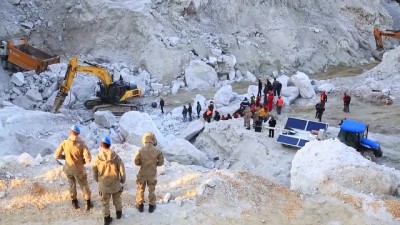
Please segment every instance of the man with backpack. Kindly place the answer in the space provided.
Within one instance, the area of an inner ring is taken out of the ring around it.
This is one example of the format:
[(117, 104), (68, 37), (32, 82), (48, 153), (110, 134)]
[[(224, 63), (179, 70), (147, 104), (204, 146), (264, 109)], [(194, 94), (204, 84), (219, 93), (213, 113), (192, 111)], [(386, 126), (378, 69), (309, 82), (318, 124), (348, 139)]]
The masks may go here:
[(325, 104), (327, 101), (327, 96), (325, 91), (322, 91), (320, 96), (320, 100), (321, 104), (325, 105)]
[(345, 92), (344, 91), (343, 100), (344, 106), (343, 111), (346, 113), (350, 112), (349, 111), (349, 106), (351, 101), (351, 97)]

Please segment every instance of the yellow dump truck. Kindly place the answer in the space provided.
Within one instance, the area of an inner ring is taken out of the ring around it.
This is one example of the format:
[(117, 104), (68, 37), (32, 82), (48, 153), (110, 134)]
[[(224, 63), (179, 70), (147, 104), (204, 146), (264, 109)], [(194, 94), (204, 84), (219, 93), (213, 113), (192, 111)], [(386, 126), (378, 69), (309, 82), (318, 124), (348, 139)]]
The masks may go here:
[(60, 56), (52, 55), (41, 50), (29, 44), (27, 39), (14, 39), (12, 40), (5, 40), (1, 41), (0, 46), (0, 57), (1, 63), (4, 69), (27, 70), (34, 70), (38, 73), (45, 71), (49, 65), (61, 62), (60, 61)]

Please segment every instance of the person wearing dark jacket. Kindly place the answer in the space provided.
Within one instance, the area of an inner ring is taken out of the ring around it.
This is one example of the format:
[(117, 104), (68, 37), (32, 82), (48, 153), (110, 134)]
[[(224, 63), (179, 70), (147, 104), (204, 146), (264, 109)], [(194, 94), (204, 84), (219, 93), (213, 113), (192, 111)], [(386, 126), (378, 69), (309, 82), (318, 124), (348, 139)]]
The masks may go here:
[(268, 98), (267, 97), (268, 91), (268, 87), (266, 83), (263, 90), (264, 95), (264, 99)]
[(322, 115), (325, 110), (324, 104), (322, 103), (318, 103), (315, 105), (316, 111), (316, 118), (320, 119), (319, 120), (320, 123), (322, 119)]
[(201, 103), (197, 102), (196, 110), (197, 112), (197, 118), (201, 117), (200, 116), (201, 109), (202, 109), (200, 104)]
[(274, 80), (272, 84), (273, 90), (273, 92), (274, 96), (278, 96), (277, 93), (278, 87), (278, 83), (279, 83), (276, 79), (275, 77)]
[(183, 111), (182, 112), (183, 118), (183, 122), (186, 122), (187, 120), (187, 115), (188, 111), (186, 107), (187, 106), (183, 106)]
[(277, 90), (278, 98), (281, 94), (282, 86), (282, 82), (281, 84), (278, 80), (277, 83), (278, 81), (277, 86)]
[(214, 119), (215, 121), (219, 121), (221, 118), (221, 117), (218, 111), (215, 111)]
[(165, 103), (163, 98), (160, 99), (160, 104), (161, 112), (164, 113), (163, 109), (164, 107), (164, 105)]
[(267, 87), (268, 91), (273, 91), (273, 88), (272, 84), (268, 78), (267, 81)]
[(257, 97), (260, 96), (261, 98), (262, 92), (262, 83), (261, 79), (258, 79), (258, 92)]
[(189, 121), (192, 121), (192, 107), (190, 102), (188, 105), (188, 106)]
[(233, 119), (232, 118), (232, 117), (228, 112), (226, 119), (227, 120)]
[(250, 104), (249, 100), (248, 100), (246, 96), (242, 102), (241, 101), (241, 106), (248, 107)]
[(277, 122), (276, 121), (272, 115), (268, 123), (270, 125), (268, 126), (272, 128), (269, 129), (269, 135), (268, 137), (274, 138), (274, 129), (271, 127), (275, 127)]

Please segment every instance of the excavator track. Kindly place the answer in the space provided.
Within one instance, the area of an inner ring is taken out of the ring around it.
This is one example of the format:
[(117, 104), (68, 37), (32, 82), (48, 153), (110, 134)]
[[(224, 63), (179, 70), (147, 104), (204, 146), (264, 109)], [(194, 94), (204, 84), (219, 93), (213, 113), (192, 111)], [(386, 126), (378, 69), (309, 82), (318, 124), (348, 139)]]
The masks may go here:
[(107, 110), (113, 113), (114, 115), (119, 116), (123, 115), (125, 112), (134, 111), (140, 110), (141, 107), (137, 105), (129, 104), (105, 104), (99, 99), (92, 99), (94, 100), (89, 100), (84, 103), (86, 104), (84, 104), (87, 109), (91, 109), (95, 111), (93, 112), (100, 111), (107, 111)]

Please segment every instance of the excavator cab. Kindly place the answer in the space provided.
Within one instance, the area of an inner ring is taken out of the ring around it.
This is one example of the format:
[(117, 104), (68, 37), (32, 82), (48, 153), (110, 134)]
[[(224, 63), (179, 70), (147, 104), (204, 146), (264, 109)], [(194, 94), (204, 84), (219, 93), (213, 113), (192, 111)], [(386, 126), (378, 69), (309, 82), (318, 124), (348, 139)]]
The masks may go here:
[[(128, 99), (124, 99), (123, 98), (128, 91), (133, 90), (133, 91), (138, 90), (136, 85), (131, 84), (123, 81), (118, 81), (114, 82), (108, 86), (108, 90), (102, 83), (99, 83), (100, 87), (100, 91), (97, 92), (97, 96), (105, 102), (110, 104), (121, 103), (125, 102)], [(140, 93), (134, 93), (134, 96), (131, 97), (136, 97), (140, 95)], [(123, 100), (121, 101), (122, 98)]]

